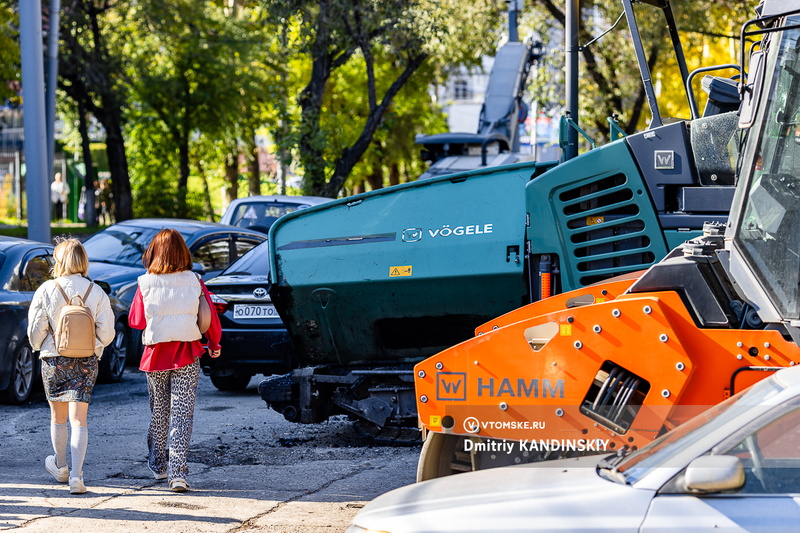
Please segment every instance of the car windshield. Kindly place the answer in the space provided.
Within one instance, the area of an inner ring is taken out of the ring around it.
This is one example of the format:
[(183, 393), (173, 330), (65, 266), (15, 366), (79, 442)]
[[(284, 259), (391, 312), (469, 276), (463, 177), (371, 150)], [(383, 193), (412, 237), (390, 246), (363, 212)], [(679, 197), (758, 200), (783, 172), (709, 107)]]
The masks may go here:
[[(95, 234), (83, 243), (90, 261), (104, 262), (119, 265), (140, 267), (143, 254), (155, 235), (161, 228), (138, 227), (116, 225)], [(194, 234), (181, 232), (186, 241)]]
[(230, 224), (240, 227), (249, 228), (261, 231), (266, 232), (269, 228), (277, 219), (286, 214), (297, 210), (305, 206), (301, 204), (291, 203), (269, 202), (243, 202), (235, 207), (230, 220)]
[(268, 276), (270, 271), (268, 248), (268, 242), (266, 241), (254, 248), (229, 266), (226, 270), (222, 272), (221, 276), (230, 275), (241, 275)]
[(615, 470), (623, 475), (626, 483), (633, 484), (640, 480), (651, 470), (663, 466), (667, 466), (670, 460), (698, 441), (739, 416), (744, 411), (763, 405), (766, 400), (780, 392), (784, 387), (775, 380), (767, 379), (711, 408), (660, 437), (641, 449), (627, 456), (616, 465)]

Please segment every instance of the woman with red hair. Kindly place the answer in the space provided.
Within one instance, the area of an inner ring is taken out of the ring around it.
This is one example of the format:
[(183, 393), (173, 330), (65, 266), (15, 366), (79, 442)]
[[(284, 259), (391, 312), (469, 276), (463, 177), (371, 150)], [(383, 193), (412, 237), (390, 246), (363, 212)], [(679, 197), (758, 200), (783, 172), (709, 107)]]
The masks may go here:
[[(139, 369), (146, 372), (150, 402), (151, 419), (148, 431), (148, 465), (156, 480), (168, 479), (170, 488), (173, 492), (185, 492), (189, 488), (186, 478), (188, 473), (187, 458), (192, 429), (194, 409), (200, 372), (199, 358), (204, 352), (198, 321), (199, 298), (202, 293), (209, 306), (213, 310), (208, 290), (198, 276), (191, 271), (192, 257), (181, 234), (173, 229), (164, 229), (156, 235), (143, 256), (143, 264), (148, 273), (138, 278), (138, 288), (134, 298), (129, 317), (130, 327), (143, 330), (144, 350)], [(218, 357), (220, 353), (221, 328), (218, 316), (212, 312), (211, 325), (205, 334), (211, 357)]]

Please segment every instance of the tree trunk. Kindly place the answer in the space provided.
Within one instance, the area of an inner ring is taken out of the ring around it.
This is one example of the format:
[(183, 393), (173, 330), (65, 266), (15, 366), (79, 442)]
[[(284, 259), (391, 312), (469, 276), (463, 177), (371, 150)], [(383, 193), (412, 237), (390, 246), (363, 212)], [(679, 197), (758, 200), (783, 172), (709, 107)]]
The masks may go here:
[(112, 189), (113, 201), (113, 208), (112, 219), (116, 222), (133, 219), (133, 206), (130, 181), (123, 137), (121, 127), (121, 121), (107, 119), (102, 123), (106, 129), (106, 151), (108, 158)]
[(254, 139), (251, 139), (249, 148), (250, 156), (248, 163), (249, 170), (248, 179), (248, 191), (249, 195), (254, 196), (261, 195), (261, 184), (259, 162), (259, 149), (255, 144)]
[(372, 191), (377, 190), (383, 188), (383, 181), (384, 177), (383, 172), (383, 168), (379, 165), (375, 165), (373, 171), (367, 177), (367, 181), (369, 184)]
[(79, 101), (78, 106), (78, 127), (81, 138), (81, 145), (85, 168), (83, 199), (85, 203), (84, 212), (84, 216), (87, 227), (96, 228), (98, 225), (97, 215), (95, 205), (94, 171), (89, 138), (85, 107)]
[(400, 169), (397, 163), (393, 162), (390, 166), (389, 173), (389, 182), (390, 186), (398, 185), (400, 182), (401, 174)]
[(190, 173), (189, 150), (189, 144), (188, 137), (184, 136), (179, 144), (179, 177), (177, 193), (176, 216), (179, 218), (188, 218), (187, 196), (188, 188), (188, 180)]
[(327, 187), (325, 174), (326, 166), (323, 156), (325, 141), (320, 138), (320, 118), (325, 90), (332, 71), (346, 62), (355, 53), (355, 48), (342, 51), (337, 55), (330, 50), (331, 28), (326, 25), (335, 7), (332, 2), (320, 2), (315, 38), (311, 48), (312, 63), (310, 80), (307, 85), (301, 92), (298, 101), (301, 109), (300, 132), (298, 143), (300, 162), (304, 170), (303, 189), (306, 194), (318, 196), (327, 196), (326, 191)]
[(206, 220), (210, 222), (216, 222), (216, 217), (211, 200), (210, 188), (209, 188), (207, 176), (201, 162), (199, 160), (196, 164), (196, 169), (199, 177), (200, 177), (203, 189), (203, 198)]
[(238, 152), (232, 152), (226, 158), (225, 167), (226, 185), (226, 195), (227, 203), (229, 204), (234, 200), (238, 198), (238, 178), (239, 174), (238, 169), (239, 168), (238, 161)]
[(427, 56), (426, 54), (419, 54), (408, 59), (404, 70), (386, 91), (379, 105), (371, 109), (361, 134), (351, 147), (344, 148), (340, 156), (334, 163), (334, 171), (329, 181), (324, 187), (322, 196), (336, 198), (353, 168), (359, 161), (369, 146), (384, 116), (397, 92), (402, 88), (414, 72), (420, 67)]
[(304, 171), (304, 191), (311, 195), (322, 196), (326, 186), (323, 152), (318, 143), (320, 128), (320, 115), (325, 87), (331, 72), (331, 57), (325, 54), (320, 57), (316, 57), (313, 63), (311, 79), (299, 97), (299, 101), (301, 108), (301, 131), (298, 143), (301, 164)]

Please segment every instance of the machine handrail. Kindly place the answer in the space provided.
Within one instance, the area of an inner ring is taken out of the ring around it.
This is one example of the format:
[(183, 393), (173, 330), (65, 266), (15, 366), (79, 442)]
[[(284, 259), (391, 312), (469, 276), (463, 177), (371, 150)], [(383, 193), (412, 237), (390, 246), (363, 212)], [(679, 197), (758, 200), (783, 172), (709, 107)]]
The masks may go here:
[(692, 71), (688, 76), (686, 82), (686, 91), (689, 101), (691, 113), (691, 117), (693, 120), (699, 118), (700, 116), (692, 86), (692, 79), (698, 74), (715, 70), (734, 69), (738, 71), (741, 79), (742, 71), (741, 66), (736, 64), (724, 64), (698, 68)]
[(569, 113), (566, 113), (560, 117), (559, 132), (559, 144), (563, 151), (569, 143), (568, 134), (569, 129), (571, 128), (578, 132), (582, 136), (590, 143), (592, 149), (596, 148), (596, 142), (582, 129), (578, 125), (569, 115)]

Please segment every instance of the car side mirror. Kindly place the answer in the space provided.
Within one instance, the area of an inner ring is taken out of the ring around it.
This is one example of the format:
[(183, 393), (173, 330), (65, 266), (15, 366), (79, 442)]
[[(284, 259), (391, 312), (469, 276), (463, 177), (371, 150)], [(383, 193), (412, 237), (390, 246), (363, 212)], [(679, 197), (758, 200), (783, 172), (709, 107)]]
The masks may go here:
[(107, 295), (111, 295), (111, 287), (109, 283), (104, 281), (96, 281), (92, 281), (101, 288)]
[(696, 458), (688, 466), (685, 473), (685, 486), (689, 491), (706, 493), (727, 491), (739, 489), (745, 485), (745, 474), (743, 464), (738, 457), (727, 455), (710, 455)]
[(194, 272), (201, 275), (201, 276), (205, 274), (206, 272), (204, 267), (201, 263), (197, 262), (193, 262), (191, 271)]

